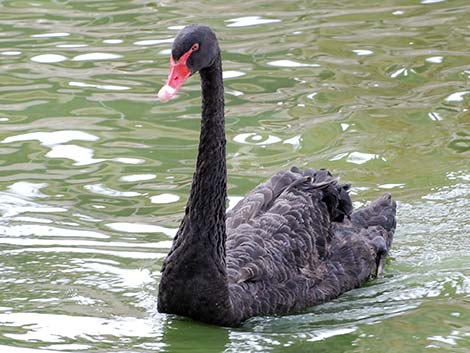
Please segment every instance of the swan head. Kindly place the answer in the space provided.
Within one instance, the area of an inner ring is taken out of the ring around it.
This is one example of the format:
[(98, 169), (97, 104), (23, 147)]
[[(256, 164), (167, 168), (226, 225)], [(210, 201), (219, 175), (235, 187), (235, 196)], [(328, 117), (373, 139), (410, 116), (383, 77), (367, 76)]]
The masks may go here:
[(203, 69), (208, 68), (213, 64), (219, 53), (218, 43), (215, 35), (210, 27), (201, 25), (189, 25), (182, 29), (178, 34), (173, 42), (172, 51), (170, 58), (170, 72), (167, 80), (165, 84), (158, 93), (158, 98), (163, 101), (173, 98), (184, 83), (191, 75)]

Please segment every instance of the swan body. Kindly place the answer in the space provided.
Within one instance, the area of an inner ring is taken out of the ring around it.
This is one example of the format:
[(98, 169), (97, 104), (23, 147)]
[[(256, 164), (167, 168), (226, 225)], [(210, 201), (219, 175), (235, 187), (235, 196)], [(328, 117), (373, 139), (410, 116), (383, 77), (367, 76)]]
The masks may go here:
[(349, 184), (341, 184), (328, 171), (309, 169), (302, 171), (294, 167), (287, 171), (278, 172), (270, 179), (257, 187), (230, 211), (226, 213), (226, 170), (223, 83), (220, 52), (216, 36), (208, 26), (192, 25), (184, 28), (173, 42), (170, 76), (158, 94), (161, 100), (171, 99), (189, 76), (196, 72), (200, 72), (202, 91), (202, 114), (199, 152), (192, 184), (183, 219), (173, 243), (172, 249), (164, 261), (159, 288), (158, 307), (160, 312), (187, 316), (203, 322), (227, 326), (237, 326), (250, 317), (262, 315), (279, 315), (298, 312), (308, 307), (334, 299), (343, 293), (359, 286), (372, 277), (380, 274), (393, 239), (396, 205), (389, 194), (354, 212), (348, 192)]

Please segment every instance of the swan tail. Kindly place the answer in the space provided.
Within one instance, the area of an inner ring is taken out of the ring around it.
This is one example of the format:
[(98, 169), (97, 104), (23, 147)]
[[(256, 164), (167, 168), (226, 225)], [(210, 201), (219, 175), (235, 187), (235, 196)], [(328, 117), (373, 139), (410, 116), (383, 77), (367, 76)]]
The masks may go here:
[(333, 230), (334, 236), (332, 242), (331, 255), (332, 253), (331, 262), (337, 268), (343, 269), (338, 272), (344, 274), (341, 283), (353, 283), (355, 287), (359, 286), (371, 277), (379, 277), (383, 272), (385, 261), (390, 250), (396, 225), (396, 204), (389, 193), (380, 198), (363, 208), (352, 213), (349, 219), (344, 220), (344, 222), (333, 224)]
[(387, 253), (390, 248), (393, 239), (393, 235), (396, 227), (396, 202), (392, 199), (391, 195), (388, 193), (365, 207), (355, 212), (351, 216), (351, 222), (357, 227), (371, 230), (377, 228), (381, 228), (386, 232), (384, 239)]

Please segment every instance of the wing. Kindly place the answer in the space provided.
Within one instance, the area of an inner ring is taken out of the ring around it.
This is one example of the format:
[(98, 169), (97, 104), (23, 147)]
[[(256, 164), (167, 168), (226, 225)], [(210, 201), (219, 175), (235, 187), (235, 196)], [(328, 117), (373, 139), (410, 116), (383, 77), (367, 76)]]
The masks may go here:
[(226, 219), (227, 228), (232, 229), (236, 228), (240, 225), (248, 222), (260, 214), (266, 211), (286, 188), (299, 178), (299, 176), (289, 171), (281, 171), (276, 174), (270, 179), (264, 183), (259, 185), (254, 189), (244, 198), (237, 203), (233, 209), (227, 212)]
[(259, 185), (254, 189), (231, 210), (227, 212), (226, 219), (227, 228), (236, 228), (241, 224), (247, 223), (252, 219), (269, 210), (280, 196), (290, 189), (300, 187), (306, 190), (322, 189), (327, 191), (323, 196), (333, 220), (337, 221), (341, 221), (345, 215), (349, 215), (352, 211), (352, 203), (347, 191), (349, 190), (350, 184), (345, 184), (339, 185), (329, 172), (324, 169), (317, 170), (313, 169), (308, 169), (302, 172), (297, 167), (292, 167), (290, 171), (280, 171), (267, 181)]
[(328, 171), (310, 169), (303, 172), (294, 167), (289, 171), (281, 171), (266, 182), (258, 186), (244, 199), (237, 204), (227, 215), (227, 266), (229, 281), (235, 283), (265, 281), (284, 282), (289, 278), (293, 278), (295, 274), (319, 276), (318, 267), (327, 255), (331, 238), (331, 220), (341, 220), (352, 211), (352, 204), (347, 192), (349, 185), (339, 185), (337, 181)]

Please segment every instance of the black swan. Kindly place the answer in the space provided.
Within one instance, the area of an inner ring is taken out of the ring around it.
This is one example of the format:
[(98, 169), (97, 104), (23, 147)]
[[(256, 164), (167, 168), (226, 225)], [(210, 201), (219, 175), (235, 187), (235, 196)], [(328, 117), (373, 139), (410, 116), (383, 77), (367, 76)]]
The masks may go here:
[(170, 251), (163, 265), (158, 297), (158, 308), (160, 312), (186, 316), (208, 323), (227, 326), (237, 326), (250, 317), (262, 315), (279, 315), (298, 312), (308, 307), (334, 299), (343, 293), (359, 286), (369, 279), (381, 273), (394, 234), (396, 205), (389, 193), (354, 213), (348, 191), (350, 184), (340, 184), (326, 169), (302, 171), (294, 167), (288, 171), (280, 171), (269, 180), (258, 186), (230, 211), (226, 213), (226, 168), (224, 116), (224, 92), (220, 49), (214, 32), (208, 26), (190, 25), (181, 30), (173, 43), (171, 57), (171, 71), (165, 84), (157, 94), (162, 101), (172, 98), (188, 77), (199, 71), (202, 89), (202, 115), (200, 139), (196, 168), (184, 216)]

